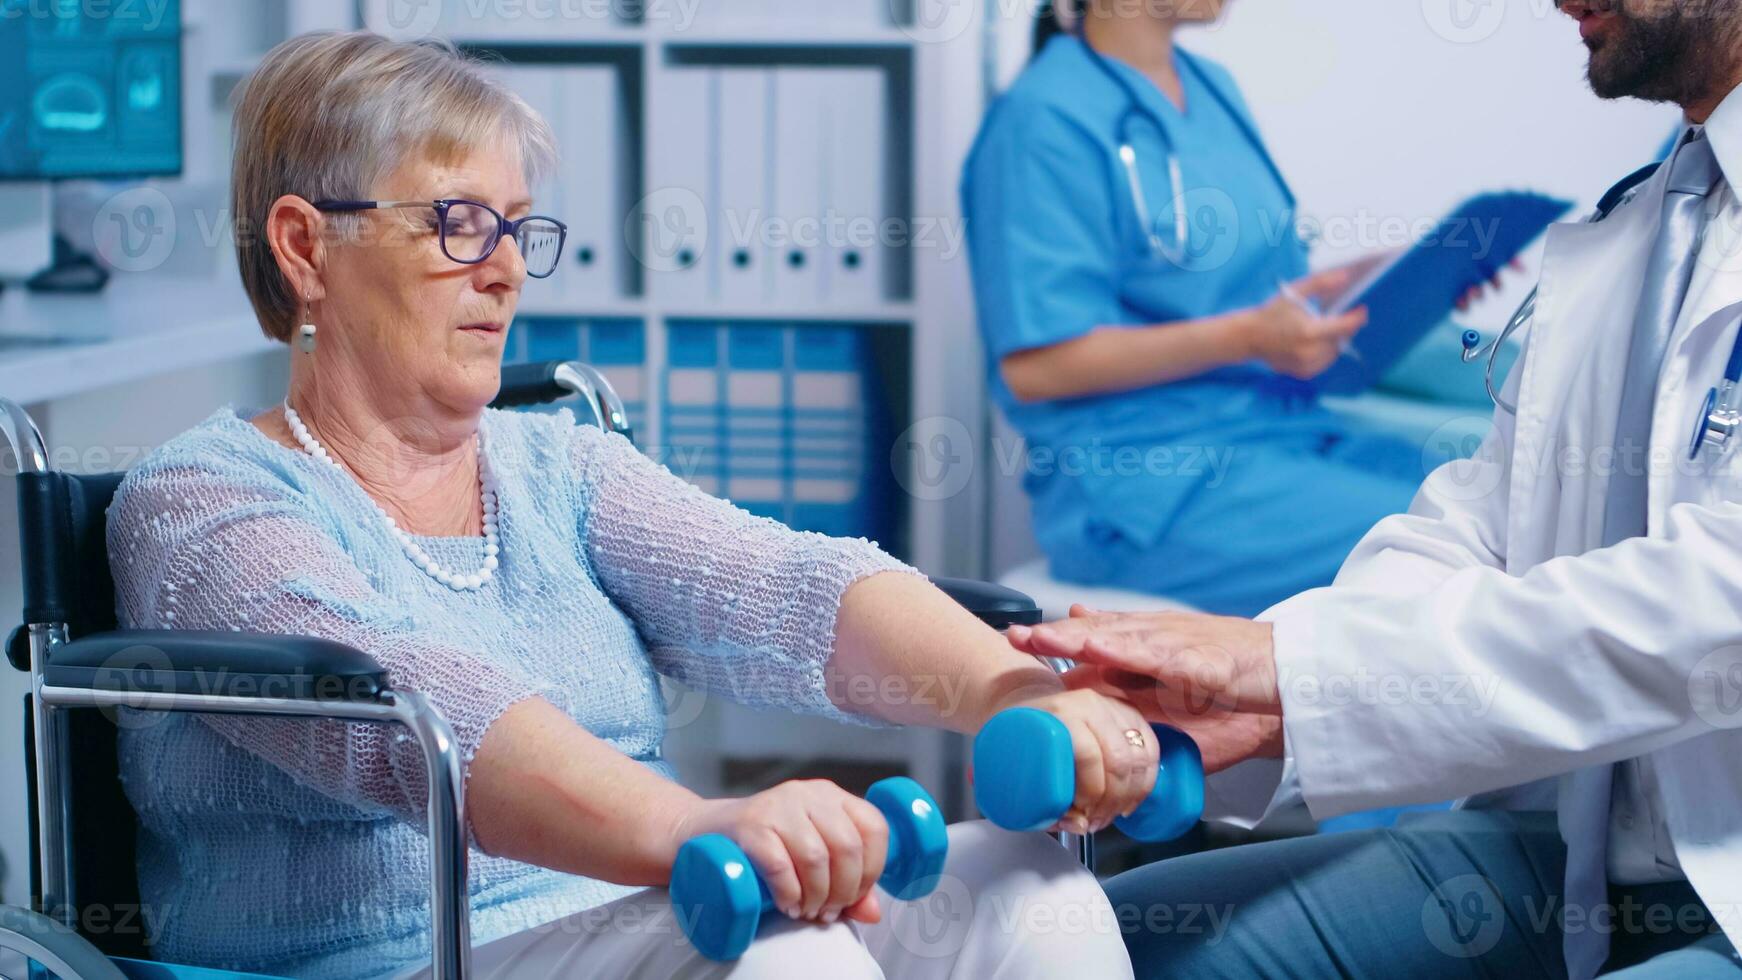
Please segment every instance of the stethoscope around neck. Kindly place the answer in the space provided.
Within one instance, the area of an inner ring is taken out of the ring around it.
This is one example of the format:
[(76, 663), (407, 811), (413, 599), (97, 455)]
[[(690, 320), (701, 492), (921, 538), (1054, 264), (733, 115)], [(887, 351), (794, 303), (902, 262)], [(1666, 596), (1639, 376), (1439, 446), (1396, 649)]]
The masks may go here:
[[(1187, 211), (1182, 166), (1175, 146), (1160, 115), (1145, 105), (1139, 92), (1109, 59), (1090, 45), (1079, 24), (1072, 33), (1093, 63), (1122, 90), (1128, 102), (1116, 125), (1117, 155), (1124, 171), (1135, 214), (1152, 256), (1183, 267), (1191, 257), (1189, 218)], [(1173, 214), (1173, 241), (1169, 243), (1158, 229), (1148, 205), (1132, 131), (1133, 122), (1145, 116), (1166, 148), (1166, 163)], [(1270, 170), (1284, 194), (1292, 203), (1292, 195), (1286, 182), (1255, 131), (1210, 79), (1206, 78), (1189, 55), (1181, 52), (1178, 59), (1185, 70), (1198, 74), (1202, 89), (1209, 92), (1233, 120)]]
[[(1735, 452), (1737, 431), (1742, 429), (1742, 328), (1739, 328), (1722, 380), (1709, 391), (1696, 418), (1689, 444), (1688, 459), (1693, 462), (1705, 451), (1711, 451), (1719, 461)], [(1474, 330), (1464, 331), (1462, 359), (1466, 364), (1486, 356), (1485, 383), (1489, 396), (1501, 410), (1516, 417), (1518, 405), (1506, 401), (1496, 388), (1494, 375), (1499, 350), (1511, 336), (1534, 318), (1539, 290), (1534, 287), (1498, 336), (1484, 346), (1480, 333)], [(1602, 222), (1625, 200), (1630, 192), (1655, 172), (1657, 165), (1652, 165), (1635, 172), (1604, 195), (1590, 221)]]

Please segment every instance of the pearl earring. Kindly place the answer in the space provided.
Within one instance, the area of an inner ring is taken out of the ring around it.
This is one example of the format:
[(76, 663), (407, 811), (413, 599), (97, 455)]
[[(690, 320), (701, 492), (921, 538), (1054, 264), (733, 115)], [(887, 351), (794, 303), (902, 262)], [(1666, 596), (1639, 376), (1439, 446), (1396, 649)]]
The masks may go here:
[(312, 354), (316, 346), (316, 336), (317, 328), (313, 321), (305, 299), (305, 310), (303, 318), (304, 322), (299, 326), (297, 344), (298, 348), (306, 354)]

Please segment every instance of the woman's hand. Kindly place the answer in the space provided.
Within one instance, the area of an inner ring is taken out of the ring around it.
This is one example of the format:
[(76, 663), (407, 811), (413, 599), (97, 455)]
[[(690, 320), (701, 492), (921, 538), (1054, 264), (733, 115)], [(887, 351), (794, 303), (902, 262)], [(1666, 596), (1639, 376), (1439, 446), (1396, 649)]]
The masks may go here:
[(739, 844), (765, 880), (777, 909), (790, 918), (832, 923), (842, 916), (867, 923), (879, 922), (882, 914), (873, 888), (885, 867), (889, 830), (884, 816), (871, 804), (827, 780), (792, 780), (746, 798), (699, 801), (676, 826), (678, 843), (706, 833), (720, 833)]
[[(1459, 312), (1467, 312), (1470, 306), (1484, 298), (1487, 294), (1498, 291), (1502, 286), (1502, 276), (1498, 272), (1484, 284), (1479, 284), (1466, 291), (1455, 304), (1455, 309)], [(1521, 273), (1524, 268), (1522, 260), (1515, 258), (1508, 264), (1507, 268), (1516, 273)]]
[(1302, 300), (1319, 301), (1335, 295), (1349, 284), (1353, 270), (1342, 268), (1319, 273), (1297, 281), (1266, 304), (1249, 312), (1242, 322), (1245, 342), (1253, 356), (1263, 361), (1279, 373), (1307, 381), (1322, 373), (1335, 362), (1347, 340), (1367, 324), (1368, 314), (1364, 307), (1340, 315), (1320, 316), (1307, 307)]
[[(1085, 834), (1105, 828), (1117, 817), (1131, 814), (1148, 796), (1156, 783), (1159, 746), (1141, 712), (1126, 700), (1081, 688), (1014, 700), (998, 709), (1021, 706), (1040, 709), (1058, 717), (1070, 732), (1076, 763), (1076, 794), (1072, 807), (1051, 830)], [(1143, 735), (1141, 747), (1133, 746), (1125, 733), (1134, 730)]]
[(1035, 655), (1071, 659), (1083, 664), (1066, 675), (1067, 686), (1123, 699), (1150, 721), (1175, 727), (1195, 739), (1202, 753), (1206, 769), (1212, 773), (1249, 758), (1281, 755), (1282, 712), (1270, 623), (1192, 613), (1099, 613), (1076, 604), (1069, 619), (1032, 628), (1012, 627), (1006, 636), (1015, 648)]

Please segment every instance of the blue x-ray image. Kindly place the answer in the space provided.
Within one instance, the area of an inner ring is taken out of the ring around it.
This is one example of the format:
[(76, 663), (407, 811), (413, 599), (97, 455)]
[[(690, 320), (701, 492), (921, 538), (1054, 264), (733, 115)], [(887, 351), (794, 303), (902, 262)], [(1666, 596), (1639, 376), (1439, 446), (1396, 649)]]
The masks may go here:
[(179, 0), (115, 0), (99, 5), (70, 0), (0, 0), (0, 64), (21, 68), (16, 77), (23, 83), (0, 86), (0, 180), (130, 176), (179, 173), (182, 167), (181, 17)]

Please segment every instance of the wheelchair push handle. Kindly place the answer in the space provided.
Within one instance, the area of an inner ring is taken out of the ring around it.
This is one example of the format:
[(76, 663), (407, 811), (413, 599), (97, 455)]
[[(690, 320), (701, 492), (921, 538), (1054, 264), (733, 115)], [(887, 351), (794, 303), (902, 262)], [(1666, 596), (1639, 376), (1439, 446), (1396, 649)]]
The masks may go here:
[[(975, 802), (983, 814), (996, 825), (1013, 831), (1035, 831), (1052, 826), (1068, 811), (1075, 798), (1076, 768), (1069, 730), (1058, 717), (1035, 708), (1018, 707), (996, 714), (974, 738), (973, 754)], [(1200, 820), (1204, 805), (1204, 772), (1199, 749), (1190, 737), (1168, 726), (1153, 725), (1161, 752), (1156, 784), (1147, 799), (1129, 816), (1116, 819), (1114, 825), (1133, 839), (1149, 842), (1172, 840), (1189, 831)]]
[[(670, 885), (671, 899), (682, 928), (696, 950), (712, 961), (733, 961), (745, 954), (765, 915), (775, 911), (771, 892), (742, 849), (724, 834), (703, 834), (685, 843), (677, 854)], [(948, 844), (946, 824), (936, 803), (917, 782), (902, 776), (878, 781), (865, 796), (883, 814), (889, 825), (887, 859), (878, 885), (898, 899), (911, 900), (932, 892), (944, 865)]]
[(557, 381), (558, 370), (565, 363), (560, 360), (506, 365), (501, 368), (501, 385), (498, 395), (491, 405), (500, 408), (521, 407), (544, 404), (566, 397), (572, 393), (571, 389)]

